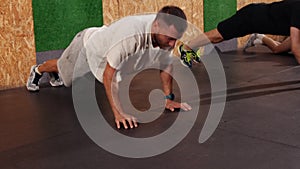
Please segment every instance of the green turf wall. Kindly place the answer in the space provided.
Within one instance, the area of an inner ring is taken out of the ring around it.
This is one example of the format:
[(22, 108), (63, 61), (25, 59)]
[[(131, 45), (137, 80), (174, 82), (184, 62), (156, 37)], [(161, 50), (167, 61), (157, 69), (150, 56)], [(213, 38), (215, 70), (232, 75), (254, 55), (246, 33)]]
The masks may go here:
[(204, 31), (208, 31), (213, 29), (216, 28), (217, 24), (224, 19), (229, 17), (233, 15), (236, 11), (237, 7), (237, 0), (205, 0), (203, 1), (204, 5)]
[(87, 27), (95, 26), (99, 26), (103, 25), (102, 6), (102, 0), (32, 0), (33, 11), (34, 21), (34, 26), (36, 49), (37, 52), (53, 50), (63, 49), (67, 47), (76, 33)]

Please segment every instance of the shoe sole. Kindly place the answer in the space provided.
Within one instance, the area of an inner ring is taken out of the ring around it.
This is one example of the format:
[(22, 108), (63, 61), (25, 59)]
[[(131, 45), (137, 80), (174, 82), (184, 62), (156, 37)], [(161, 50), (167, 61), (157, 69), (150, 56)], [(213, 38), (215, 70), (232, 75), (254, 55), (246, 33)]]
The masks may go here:
[(63, 83), (57, 85), (55, 84), (50, 81), (49, 82), (52, 87), (58, 87), (63, 85)]
[(193, 62), (197, 63), (201, 63), (201, 61), (199, 62), (193, 59), (192, 58)]
[(39, 89), (31, 88), (32, 87), (27, 87), (27, 90), (31, 92), (35, 92), (39, 91)]

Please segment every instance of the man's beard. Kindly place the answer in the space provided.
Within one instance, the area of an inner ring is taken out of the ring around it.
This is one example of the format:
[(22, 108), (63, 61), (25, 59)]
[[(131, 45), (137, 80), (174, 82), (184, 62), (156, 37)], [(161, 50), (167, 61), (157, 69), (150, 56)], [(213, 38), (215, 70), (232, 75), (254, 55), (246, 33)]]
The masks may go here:
[(159, 47), (164, 50), (171, 51), (173, 48), (169, 46), (162, 45), (160, 42), (159, 38), (158, 37), (157, 38), (158, 34), (153, 34), (152, 43), (153, 41), (153, 46), (156, 47), (158, 46)]

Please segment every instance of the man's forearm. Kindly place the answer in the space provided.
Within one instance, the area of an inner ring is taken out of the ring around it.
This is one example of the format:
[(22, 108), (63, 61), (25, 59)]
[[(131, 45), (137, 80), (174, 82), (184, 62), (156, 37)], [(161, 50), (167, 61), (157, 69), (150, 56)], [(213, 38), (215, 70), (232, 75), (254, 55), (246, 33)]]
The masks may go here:
[(173, 80), (171, 73), (172, 73), (172, 67), (170, 64), (166, 69), (160, 72), (160, 75), (162, 83), (162, 87), (165, 95), (170, 95), (168, 94), (172, 93), (172, 86), (173, 88), (172, 84)]
[(130, 128), (138, 127), (137, 119), (133, 116), (129, 115), (125, 113), (124, 112), (121, 106), (120, 101), (118, 95), (118, 82), (116, 82), (115, 78), (114, 78), (116, 70), (113, 68), (108, 64), (107, 65), (104, 71), (103, 78), (103, 82), (107, 96), (108, 99), (115, 117), (115, 122), (117, 126), (117, 127), (119, 130), (122, 124), (126, 130), (127, 128), (128, 130), (128, 123)]
[(107, 66), (104, 72), (103, 80), (103, 84), (105, 88), (106, 94), (110, 104), (113, 112), (115, 116), (120, 114), (119, 111), (120, 113), (119, 101), (117, 96), (117, 92), (118, 88), (116, 82), (113, 81), (114, 73), (115, 75), (115, 70), (112, 68), (107, 64)]

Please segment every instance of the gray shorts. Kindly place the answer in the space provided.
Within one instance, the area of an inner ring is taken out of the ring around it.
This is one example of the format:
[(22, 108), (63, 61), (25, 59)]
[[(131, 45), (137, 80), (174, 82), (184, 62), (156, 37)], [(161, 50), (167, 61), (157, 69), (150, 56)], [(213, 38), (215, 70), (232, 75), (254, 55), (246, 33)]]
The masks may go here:
[(86, 29), (76, 34), (69, 46), (66, 48), (60, 58), (58, 59), (57, 64), (58, 70), (64, 84), (67, 87), (71, 86), (73, 77), (74, 71), (75, 66), (78, 59), (78, 57), (83, 48), (83, 43), (84, 35), (87, 29)]

